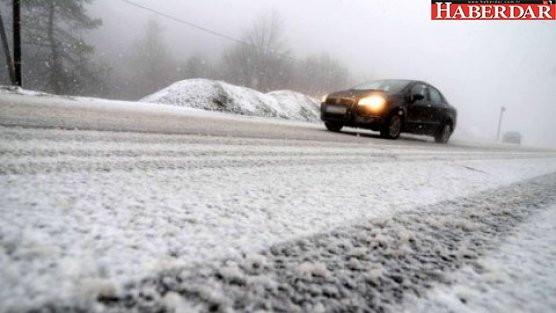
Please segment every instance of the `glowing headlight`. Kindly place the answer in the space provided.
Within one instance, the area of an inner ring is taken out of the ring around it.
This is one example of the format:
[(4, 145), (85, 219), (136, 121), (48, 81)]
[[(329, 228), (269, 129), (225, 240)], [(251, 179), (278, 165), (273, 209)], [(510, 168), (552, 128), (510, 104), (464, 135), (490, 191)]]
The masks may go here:
[(322, 100), (323, 103), (326, 102), (328, 95), (324, 95), (321, 100)]
[(365, 97), (359, 100), (358, 105), (367, 107), (374, 111), (379, 111), (383, 109), (384, 109), (386, 102), (385, 98), (381, 96), (377, 95), (373, 95), (371, 96)]

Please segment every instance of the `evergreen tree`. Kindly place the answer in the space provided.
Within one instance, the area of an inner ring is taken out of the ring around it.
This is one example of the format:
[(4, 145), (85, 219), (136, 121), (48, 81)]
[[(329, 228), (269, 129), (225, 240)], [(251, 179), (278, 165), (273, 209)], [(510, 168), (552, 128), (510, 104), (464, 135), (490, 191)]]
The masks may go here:
[(103, 79), (109, 69), (94, 63), (91, 59), (95, 48), (86, 43), (81, 36), (83, 31), (95, 29), (101, 25), (101, 20), (92, 18), (87, 15), (86, 6), (93, 0), (24, 0), (22, 4), (22, 21), (24, 61), (24, 75), (27, 88), (40, 89), (57, 94), (89, 94), (101, 92), (104, 86)]

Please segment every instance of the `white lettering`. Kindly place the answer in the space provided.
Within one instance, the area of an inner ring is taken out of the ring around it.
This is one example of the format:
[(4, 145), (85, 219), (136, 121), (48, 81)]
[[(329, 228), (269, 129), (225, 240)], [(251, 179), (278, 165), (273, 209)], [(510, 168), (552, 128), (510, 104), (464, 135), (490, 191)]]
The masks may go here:
[(466, 19), (465, 12), (462, 6), (457, 6), (457, 8), (452, 17), (453, 18), (455, 19), (458, 18), (458, 14), (461, 19)]
[(527, 16), (528, 16), (533, 19), (537, 18), (536, 17), (535, 13), (532, 7), (533, 6), (528, 6), (525, 11), (525, 12), (522, 16), (522, 18), (527, 18)]
[(494, 17), (495, 18), (497, 19), (502, 17), (502, 18), (506, 19), (508, 18), (506, 14), (505, 15), (506, 9), (506, 7), (504, 6), (495, 6), (494, 9), (495, 10)]
[[(482, 17), (484, 18), (492, 18), (492, 6), (482, 6)], [(488, 17), (487, 16), (488, 14)]]
[(436, 5), (436, 19), (554, 19), (554, 13), (552, 13), (552, 7), (547, 5), (530, 5), (526, 6), (514, 5), (456, 5), (452, 8), (452, 2), (438, 2)]
[[(437, 19), (441, 19), (443, 18), (442, 15), (443, 12), (446, 13), (446, 17), (449, 18), (450, 18), (451, 8), (450, 8), (452, 3), (450, 2), (445, 3), (441, 2), (436, 4), (438, 5), (436, 6), (437, 10)], [(446, 4), (446, 8), (443, 9), (443, 4)]]
[(551, 17), (550, 14), (550, 7), (548, 6), (540, 6), (539, 9), (539, 18), (544, 18), (553, 19), (552, 15)]
[[(518, 6), (510, 6), (510, 14), (509, 18), (513, 18), (512, 19), (516, 18), (520, 18), (522, 17), (524, 13), (524, 9), (522, 7)], [(519, 12), (519, 15), (516, 15), (516, 8)]]
[(469, 18), (476, 19), (477, 19), (481, 18), (480, 7), (478, 6), (473, 5), (469, 6)]

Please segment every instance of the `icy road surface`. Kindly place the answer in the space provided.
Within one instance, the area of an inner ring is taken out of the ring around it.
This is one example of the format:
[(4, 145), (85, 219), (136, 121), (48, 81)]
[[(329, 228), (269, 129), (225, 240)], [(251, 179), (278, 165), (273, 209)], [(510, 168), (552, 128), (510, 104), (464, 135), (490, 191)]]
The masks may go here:
[[(131, 296), (137, 288), (146, 288), (149, 309), (178, 305), (198, 307), (202, 311), (213, 306), (249, 311), (254, 308), (291, 311), (296, 309), (310, 311), (325, 308), (348, 309), (356, 304), (365, 306), (400, 304), (404, 291), (379, 281), (385, 271), (401, 284), (410, 283), (410, 292), (422, 294), (436, 279), (464, 264), (466, 250), (475, 258), (527, 216), (543, 210), (556, 200), (556, 162), (554, 153), (523, 150), (486, 150), (414, 143), (407, 145), (372, 139), (350, 143), (272, 139), (205, 137), (199, 136), (8, 128), (0, 128), (0, 282), (0, 302), (3, 310), (24, 310), (49, 304), (60, 309), (66, 306), (139, 310), (145, 304)], [(192, 282), (186, 291), (141, 282), (143, 278), (156, 277), (170, 271), (181, 271), (169, 276)], [(366, 278), (376, 279), (373, 300), (356, 288), (351, 295), (346, 283), (369, 285)], [(323, 276), (322, 277), (301, 288), (290, 275)], [(429, 263), (403, 258), (418, 253), (420, 248), (429, 251), (423, 258), (433, 260)], [(258, 275), (246, 271), (244, 262), (252, 262), (265, 271)], [(413, 276), (414, 266), (425, 266), (425, 274)], [(326, 302), (339, 297), (350, 303)], [(235, 275), (243, 277), (238, 286), (233, 283)], [(323, 292), (331, 292), (337, 296), (323, 298)], [(224, 273), (214, 272), (229, 265)], [(283, 267), (276, 267), (277, 262), (285, 262)], [(447, 236), (453, 229), (455, 238)], [(358, 269), (354, 277), (351, 268)]]
[[(0, 101), (0, 168), (0, 312), (43, 311), (175, 312), (240, 311), (323, 312), (327, 311), (426, 312), (472, 312), (484, 307), (502, 312), (516, 308), (538, 312), (554, 311), (553, 293), (555, 289), (554, 214), (556, 199), (556, 156), (554, 152), (521, 148), (478, 146), (463, 142), (441, 146), (412, 137), (394, 141), (376, 139), (373, 135), (333, 134), (316, 125), (227, 117), (194, 111), (126, 103), (114, 109), (99, 101), (71, 103), (50, 98), (9, 96)], [(54, 127), (116, 130), (120, 131), (62, 130)]]

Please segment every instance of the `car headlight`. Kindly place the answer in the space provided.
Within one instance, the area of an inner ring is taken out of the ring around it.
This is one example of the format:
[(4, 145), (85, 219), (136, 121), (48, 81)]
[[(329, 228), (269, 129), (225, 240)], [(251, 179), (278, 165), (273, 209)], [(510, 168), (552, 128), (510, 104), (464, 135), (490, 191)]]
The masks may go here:
[(386, 100), (383, 96), (377, 95), (372, 95), (363, 98), (359, 100), (358, 105), (366, 107), (373, 111), (380, 111), (384, 109), (386, 104)]
[(328, 97), (328, 94), (325, 95), (321, 98), (323, 99), (321, 99), (323, 103), (325, 103)]

